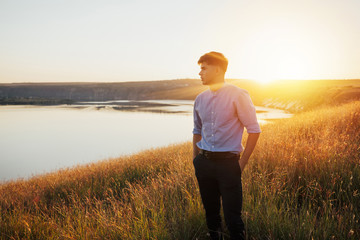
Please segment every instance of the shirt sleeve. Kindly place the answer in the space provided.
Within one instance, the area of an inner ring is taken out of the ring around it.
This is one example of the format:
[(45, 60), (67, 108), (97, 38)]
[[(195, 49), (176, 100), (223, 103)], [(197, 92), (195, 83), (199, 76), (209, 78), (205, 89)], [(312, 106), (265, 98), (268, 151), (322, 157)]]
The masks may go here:
[(259, 133), (261, 132), (260, 127), (257, 120), (256, 114), (256, 110), (247, 91), (243, 90), (239, 92), (238, 101), (236, 101), (236, 109), (238, 117), (241, 122), (245, 127), (248, 133)]
[(202, 125), (201, 119), (198, 112), (196, 107), (197, 103), (196, 99), (195, 101), (193, 111), (194, 126), (193, 130), (193, 134), (196, 134), (201, 135), (201, 131)]

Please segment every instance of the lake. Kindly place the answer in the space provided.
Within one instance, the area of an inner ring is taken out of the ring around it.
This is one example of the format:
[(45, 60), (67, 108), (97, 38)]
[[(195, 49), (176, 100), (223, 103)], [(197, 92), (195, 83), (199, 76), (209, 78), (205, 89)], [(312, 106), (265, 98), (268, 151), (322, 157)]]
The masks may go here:
[[(83, 102), (76, 105), (44, 106), (0, 106), (0, 181), (13, 180), (19, 178), (28, 178), (34, 175), (45, 173), (59, 169), (115, 157), (132, 154), (143, 150), (192, 140), (192, 130), (193, 126), (192, 115), (193, 101), (173, 100), (145, 101), (124, 101), (93, 102)], [(268, 119), (286, 118), (292, 116), (281, 110), (257, 107), (259, 121), (263, 125)]]

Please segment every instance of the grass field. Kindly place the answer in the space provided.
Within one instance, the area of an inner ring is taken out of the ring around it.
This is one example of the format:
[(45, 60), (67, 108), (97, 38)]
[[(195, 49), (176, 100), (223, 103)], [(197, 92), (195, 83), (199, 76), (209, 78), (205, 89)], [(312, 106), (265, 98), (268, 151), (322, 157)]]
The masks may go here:
[[(148, 150), (135, 155), (122, 157), (32, 178), (26, 181), (19, 180), (0, 185), (0, 239), (206, 239), (206, 230), (205, 219), (192, 164), (192, 143), (187, 143), (161, 148)], [(264, 126), (256, 149), (249, 164), (243, 174), (243, 188), (244, 194), (243, 217), (245, 221), (248, 239), (360, 239), (360, 101), (332, 107), (325, 107), (312, 111), (301, 113), (290, 119), (279, 120)]]

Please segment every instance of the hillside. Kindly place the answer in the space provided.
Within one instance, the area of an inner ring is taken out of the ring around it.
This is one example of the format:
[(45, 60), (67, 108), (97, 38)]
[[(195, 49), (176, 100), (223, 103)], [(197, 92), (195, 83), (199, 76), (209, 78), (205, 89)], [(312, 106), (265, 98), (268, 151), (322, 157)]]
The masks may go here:
[[(164, 148), (152, 149), (133, 155), (64, 170), (36, 177), (26, 181), (20, 180), (0, 185), (0, 239), (180, 239), (206, 239), (206, 230), (205, 219), (192, 163), (192, 146), (190, 142)], [(326, 107), (296, 115), (292, 118), (280, 120), (262, 127), (261, 137), (249, 164), (243, 174), (244, 207), (243, 214), (249, 239), (360, 239), (360, 222), (360, 101), (337, 106)]]
[(193, 99), (197, 94), (205, 89), (199, 80), (193, 80), (185, 79), (183, 80), (170, 80), (160, 81), (138, 82), (90, 83), (26, 83), (0, 84), (0, 99), (11, 98), (25, 98), (66, 99), (76, 101), (95, 101), (118, 100), (138, 100), (161, 99)]

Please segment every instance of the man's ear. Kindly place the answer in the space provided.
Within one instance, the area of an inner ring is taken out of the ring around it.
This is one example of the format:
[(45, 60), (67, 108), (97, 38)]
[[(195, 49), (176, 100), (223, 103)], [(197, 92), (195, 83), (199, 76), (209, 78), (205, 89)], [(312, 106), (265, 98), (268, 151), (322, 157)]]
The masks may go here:
[(216, 73), (217, 75), (221, 74), (222, 76), (223, 72), (223, 71), (221, 67), (220, 66), (216, 66)]
[(218, 66), (216, 66), (216, 73), (217, 75), (221, 73), (221, 68)]

